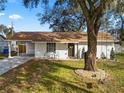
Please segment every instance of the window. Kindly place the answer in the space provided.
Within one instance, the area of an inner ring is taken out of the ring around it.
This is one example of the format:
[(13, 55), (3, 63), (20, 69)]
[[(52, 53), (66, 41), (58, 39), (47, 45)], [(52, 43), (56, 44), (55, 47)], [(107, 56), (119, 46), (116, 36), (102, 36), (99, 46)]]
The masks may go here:
[(54, 43), (47, 43), (47, 52), (55, 52), (56, 48), (56, 44)]

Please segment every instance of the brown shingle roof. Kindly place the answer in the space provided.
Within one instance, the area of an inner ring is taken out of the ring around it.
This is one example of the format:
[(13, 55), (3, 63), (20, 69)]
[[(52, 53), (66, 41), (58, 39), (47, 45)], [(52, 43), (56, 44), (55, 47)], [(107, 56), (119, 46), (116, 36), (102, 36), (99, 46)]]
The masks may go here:
[[(7, 40), (23, 40), (21, 41), (26, 40), (36, 41), (47, 42), (86, 42), (87, 40), (87, 36), (86, 32), (19, 32), (15, 34), (13, 34), (15, 35)], [(113, 42), (113, 37), (108, 34), (104, 32), (100, 32), (98, 35), (98, 41), (107, 41), (105, 40)]]

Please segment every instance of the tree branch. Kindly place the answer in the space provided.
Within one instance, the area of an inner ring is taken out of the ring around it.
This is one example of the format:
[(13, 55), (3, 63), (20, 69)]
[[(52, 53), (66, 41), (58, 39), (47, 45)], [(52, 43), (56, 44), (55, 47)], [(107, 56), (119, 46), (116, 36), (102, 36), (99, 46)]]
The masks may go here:
[(99, 14), (99, 18), (100, 17), (102, 17), (100, 15), (102, 15), (103, 10), (105, 6), (106, 1), (105, 3), (105, 1), (101, 1), (100, 5), (94, 10), (94, 13), (91, 20), (94, 24), (95, 19), (96, 20)]
[(78, 2), (82, 10), (85, 17), (87, 21), (88, 22), (90, 18), (90, 16), (88, 8), (87, 8), (85, 0), (78, 0)]
[(96, 37), (98, 34), (98, 32), (101, 24), (100, 20), (100, 16), (98, 16), (94, 25), (95, 33)]

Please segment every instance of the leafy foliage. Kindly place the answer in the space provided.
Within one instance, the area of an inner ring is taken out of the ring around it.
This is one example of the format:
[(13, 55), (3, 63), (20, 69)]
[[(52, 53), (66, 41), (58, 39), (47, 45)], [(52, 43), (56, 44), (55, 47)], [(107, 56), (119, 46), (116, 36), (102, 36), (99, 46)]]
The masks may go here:
[(0, 11), (4, 10), (5, 8), (5, 3), (8, 1), (6, 0), (0, 0)]
[(50, 24), (50, 28), (53, 28), (53, 31), (65, 31), (63, 32), (68, 31), (82, 31), (85, 27), (86, 23), (85, 25), (85, 19), (83, 17), (81, 12), (75, 9), (73, 9), (73, 6), (69, 4), (66, 2), (65, 2), (61, 4), (60, 5), (57, 1), (56, 3), (53, 7), (53, 8), (46, 11), (44, 12), (46, 13), (41, 14), (40, 12), (38, 15), (39, 19), (41, 23), (41, 24), (48, 23)]
[(115, 9), (111, 10), (115, 13), (114, 14), (115, 19), (120, 20), (116, 22), (118, 24), (116, 25), (117, 27), (115, 31), (115, 34), (116, 32), (119, 36), (119, 40), (122, 42), (120, 43), (124, 42), (124, 20), (123, 16), (124, 10), (124, 0), (117, 0), (117, 3), (119, 4), (117, 4)]
[(43, 2), (46, 6), (48, 4), (49, 0), (27, 0), (23, 0), (23, 5), (24, 3), (25, 7), (30, 8), (28, 7), (33, 8), (35, 7), (36, 8), (40, 2), (41, 1), (42, 4)]
[(13, 27), (9, 28), (6, 26), (2, 24), (0, 26), (0, 31), (1, 35), (5, 35), (3, 36), (8, 37), (12, 36), (13, 33), (14, 35), (14, 32)]

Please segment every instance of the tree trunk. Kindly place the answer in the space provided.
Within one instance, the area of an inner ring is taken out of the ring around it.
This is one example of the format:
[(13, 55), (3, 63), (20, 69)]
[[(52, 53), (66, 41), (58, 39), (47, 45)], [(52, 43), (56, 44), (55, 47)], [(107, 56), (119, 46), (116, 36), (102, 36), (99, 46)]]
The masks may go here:
[(124, 16), (120, 15), (121, 21), (122, 21), (121, 28), (122, 29), (124, 29), (124, 22), (123, 17)]
[(99, 28), (101, 24), (100, 18), (102, 17), (103, 13), (103, 11), (106, 6), (107, 1), (103, 0), (100, 0), (99, 4), (100, 3), (97, 7), (97, 5), (94, 6), (95, 3), (97, 3), (97, 1), (94, 2), (93, 0), (78, 0), (78, 2), (80, 6), (84, 16), (87, 23), (87, 27), (88, 43), (88, 50), (85, 54), (85, 65), (84, 70), (95, 71), (97, 70), (96, 63), (96, 59), (97, 43), (97, 36), (99, 29)]
[(96, 58), (97, 44), (97, 33), (95, 33), (96, 31), (95, 32), (96, 28), (95, 29), (94, 24), (89, 24), (91, 25), (88, 25), (87, 33), (88, 37), (88, 50), (85, 54), (85, 65), (84, 70), (92, 71), (96, 71), (97, 69), (96, 62)]
[(123, 34), (124, 26), (124, 22), (123, 17), (124, 16), (120, 15), (121, 21), (122, 21), (121, 28), (119, 31), (120, 37), (120, 43), (123, 47), (123, 36), (124, 32)]

